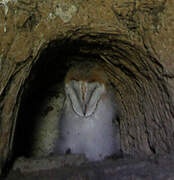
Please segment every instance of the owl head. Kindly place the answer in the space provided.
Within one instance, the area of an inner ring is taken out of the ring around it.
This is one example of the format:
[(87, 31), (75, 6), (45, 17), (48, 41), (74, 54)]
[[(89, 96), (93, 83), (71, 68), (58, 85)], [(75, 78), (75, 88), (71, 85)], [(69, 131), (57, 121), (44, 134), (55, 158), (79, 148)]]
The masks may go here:
[(73, 110), (78, 116), (87, 117), (91, 116), (94, 113), (98, 106), (98, 104), (102, 98), (106, 95), (107, 91), (108, 78), (102, 66), (96, 63), (89, 61), (87, 62), (83, 62), (76, 65), (71, 68), (70, 69), (67, 74), (65, 80), (65, 91), (66, 97), (70, 102), (72, 106)]

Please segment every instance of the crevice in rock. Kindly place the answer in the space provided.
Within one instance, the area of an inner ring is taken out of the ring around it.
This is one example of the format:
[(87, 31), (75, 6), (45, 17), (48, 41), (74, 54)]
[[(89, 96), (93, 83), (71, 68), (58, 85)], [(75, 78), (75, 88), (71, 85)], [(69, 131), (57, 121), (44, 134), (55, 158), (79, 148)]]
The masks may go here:
[[(103, 65), (109, 77), (111, 82), (115, 89), (115, 94), (120, 110), (119, 122), (121, 134), (121, 146), (123, 153), (138, 156), (168, 153), (173, 149), (173, 123), (171, 122), (173, 117), (172, 105), (170, 101), (170, 93), (167, 88), (165, 80), (163, 76), (163, 67), (159, 62), (148, 53), (143, 51), (144, 48), (134, 46), (127, 42), (119, 39), (118, 35), (98, 33), (84, 34), (76, 33), (72, 33), (72, 37), (57, 40), (49, 43), (46, 48), (40, 50), (37, 57), (33, 62), (30, 75), (26, 80), (25, 86), (22, 88), (23, 93), (18, 116), (14, 142), (14, 157), (23, 156), (29, 157), (33, 154), (41, 156), (46, 156), (50, 154), (51, 150), (45, 146), (51, 146), (50, 140), (44, 140), (42, 146), (36, 144), (37, 153), (33, 148), (32, 144), (38, 141), (40, 136), (41, 139), (47, 138), (52, 132), (44, 135), (41, 133), (37, 135), (40, 124), (36, 120), (42, 120), (52, 111), (58, 112), (54, 103), (54, 107), (49, 104), (52, 97), (55, 101), (60, 95), (63, 99), (63, 93), (62, 86), (64, 77), (69, 67), (75, 63), (88, 59), (96, 61)], [(46, 127), (42, 127), (44, 132), (50, 128), (47, 123)]]

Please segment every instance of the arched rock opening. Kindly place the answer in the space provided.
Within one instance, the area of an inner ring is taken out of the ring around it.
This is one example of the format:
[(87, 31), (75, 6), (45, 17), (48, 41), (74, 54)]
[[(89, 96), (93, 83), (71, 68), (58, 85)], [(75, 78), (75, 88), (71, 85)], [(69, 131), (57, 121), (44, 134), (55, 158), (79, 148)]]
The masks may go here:
[[(97, 33), (93, 33), (89, 34), (77, 34), (65, 39), (59, 39), (49, 44), (48, 47), (41, 52), (37, 59), (36, 65), (33, 64), (33, 69), (30, 74), (28, 86), (24, 91), (20, 107), (20, 110), (17, 122), (16, 135), (14, 141), (14, 145), (17, 155), (29, 155), (32, 151), (31, 147), (34, 130), (35, 128), (37, 131), (34, 115), (36, 118), (38, 112), (42, 114), (45, 113), (47, 114), (55, 108), (46, 105), (49, 105), (44, 100), (49, 98), (49, 96), (54, 97), (58, 95), (57, 91), (63, 82), (64, 76), (69, 66), (75, 61), (82, 61), (85, 59), (93, 59), (96, 61), (104, 63), (105, 69), (115, 90), (115, 94), (120, 108), (120, 118), (119, 118), (121, 138), (121, 146), (123, 153), (134, 155), (149, 155), (154, 153), (161, 154), (169, 152), (173, 149), (173, 124), (172, 120), (173, 116), (172, 105), (170, 97), (170, 93), (167, 88), (165, 80), (163, 77), (163, 69), (156, 59), (151, 56), (146, 47), (137, 47), (128, 42), (123, 40), (118, 36), (113, 34)], [(54, 88), (50, 92), (50, 87), (57, 87), (56, 92)], [(42, 103), (44, 104), (44, 108), (39, 112)], [(49, 142), (49, 140), (44, 142), (47, 147)], [(43, 134), (42, 139), (47, 134)], [(24, 143), (24, 148), (20, 145)], [(48, 153), (50, 148), (46, 148)], [(60, 86), (54, 86), (58, 83)], [(25, 134), (23, 137), (22, 130)]]

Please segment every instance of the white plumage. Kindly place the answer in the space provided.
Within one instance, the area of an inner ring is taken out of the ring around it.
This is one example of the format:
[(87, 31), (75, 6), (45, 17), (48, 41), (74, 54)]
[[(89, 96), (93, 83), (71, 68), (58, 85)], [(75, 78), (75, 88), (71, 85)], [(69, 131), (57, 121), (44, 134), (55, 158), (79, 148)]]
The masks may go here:
[[(117, 116), (116, 112), (115, 99), (113, 92), (111, 88), (106, 87), (106, 84), (101, 81), (102, 77), (100, 78), (99, 82), (86, 79), (86, 74), (84, 79), (82, 75), (78, 75), (82, 78), (78, 80), (74, 77), (72, 72), (72, 78), (66, 81), (65, 88), (65, 93), (66, 97), (59, 125), (60, 135), (57, 141), (56, 140), (55, 152), (59, 153), (64, 154), (69, 151), (73, 154), (85, 154), (87, 158), (91, 161), (95, 161), (102, 160), (106, 157), (119, 152), (120, 148), (120, 144), (119, 129), (113, 122)], [(104, 77), (104, 72), (98, 71), (99, 75)], [(92, 73), (96, 70), (93, 70), (88, 73)], [(93, 77), (91, 75), (87, 77)], [(78, 71), (78, 67), (76, 70)]]

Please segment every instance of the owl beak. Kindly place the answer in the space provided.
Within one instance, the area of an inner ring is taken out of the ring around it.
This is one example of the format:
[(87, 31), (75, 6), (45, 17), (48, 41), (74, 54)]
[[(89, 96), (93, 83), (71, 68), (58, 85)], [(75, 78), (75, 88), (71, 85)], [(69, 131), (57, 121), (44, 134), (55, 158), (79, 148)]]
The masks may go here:
[(81, 93), (82, 91), (81, 95), (82, 103), (82, 107), (83, 115), (86, 116), (87, 112), (87, 101), (88, 103), (87, 95), (87, 91), (88, 91), (87, 87), (87, 83), (85, 82), (81, 82)]
[(86, 104), (84, 104), (83, 111), (83, 115), (86, 116), (87, 112), (86, 111), (87, 107), (86, 109)]

